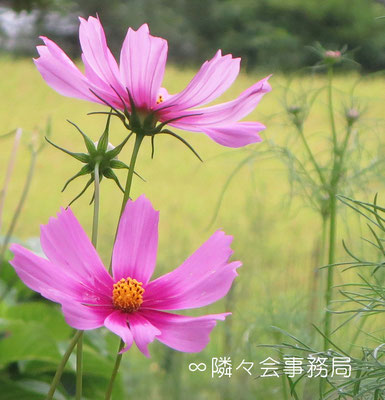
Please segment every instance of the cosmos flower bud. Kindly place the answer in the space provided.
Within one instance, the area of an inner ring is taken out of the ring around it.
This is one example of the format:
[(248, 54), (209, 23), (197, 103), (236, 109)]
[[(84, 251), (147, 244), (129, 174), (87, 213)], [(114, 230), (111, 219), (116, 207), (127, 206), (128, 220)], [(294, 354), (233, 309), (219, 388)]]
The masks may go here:
[(325, 63), (329, 64), (333, 64), (337, 63), (341, 61), (342, 55), (341, 51), (337, 50), (326, 50), (324, 53), (324, 59)]
[(359, 119), (360, 115), (360, 113), (358, 109), (356, 108), (351, 108), (347, 110), (346, 111), (345, 115), (348, 125), (352, 125)]
[(303, 125), (306, 115), (306, 107), (297, 104), (293, 104), (295, 105), (287, 106), (286, 110), (295, 126), (297, 126), (297, 128), (299, 128)]
[[(82, 196), (95, 179), (95, 171), (97, 167), (100, 182), (104, 177), (113, 180), (124, 194), (124, 190), (120, 183), (118, 178), (112, 169), (130, 169), (124, 162), (118, 160), (118, 155), (131, 135), (127, 136), (125, 140), (116, 147), (108, 142), (109, 134), (110, 117), (109, 115), (105, 129), (98, 141), (94, 142), (75, 124), (73, 122), (69, 121), (79, 132), (82, 136), (87, 150), (85, 153), (76, 153), (65, 149), (55, 144), (47, 138), (45, 139), (56, 148), (64, 152), (84, 164), (80, 171), (68, 180), (63, 187), (62, 192), (66, 189), (70, 182), (79, 177), (90, 174), (90, 178), (81, 192), (71, 201), (69, 205)], [(91, 203), (93, 200), (92, 196)]]
[[(108, 142), (107, 147), (107, 151), (109, 151), (115, 149), (115, 145), (114, 147), (110, 142)], [(95, 147), (97, 147), (99, 142), (97, 141), (95, 142), (94, 143)], [(118, 159), (118, 156), (117, 156), (113, 159)]]
[(298, 105), (292, 105), (294, 106), (289, 106), (287, 109), (287, 111), (288, 113), (293, 115), (297, 115), (302, 111), (302, 107)]

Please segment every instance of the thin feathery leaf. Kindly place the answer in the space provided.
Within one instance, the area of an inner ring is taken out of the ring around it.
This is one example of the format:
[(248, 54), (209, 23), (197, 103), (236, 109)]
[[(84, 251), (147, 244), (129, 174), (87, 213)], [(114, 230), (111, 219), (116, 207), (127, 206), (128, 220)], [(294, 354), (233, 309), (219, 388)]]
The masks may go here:
[(74, 202), (82, 196), (87, 189), (92, 183), (94, 180), (94, 179), (92, 176), (89, 181), (86, 184), (82, 191), (68, 204), (67, 208), (71, 206)]
[(88, 152), (88, 153), (92, 155), (96, 153), (96, 149), (95, 145), (91, 139), (82, 131), (78, 125), (73, 122), (69, 120), (66, 121), (68, 122), (76, 128), (82, 136), (86, 147)]
[(203, 162), (202, 158), (199, 155), (191, 145), (184, 139), (178, 135), (171, 131), (167, 129), (165, 129), (160, 132), (161, 133), (162, 133), (170, 135), (174, 137), (180, 141), (191, 150), (196, 157), (202, 162)]
[(87, 164), (88, 165), (83, 166), (81, 170), (76, 174), (69, 179), (65, 184), (61, 192), (64, 192), (67, 187), (71, 181), (72, 182), (75, 179), (81, 176), (88, 174), (92, 172), (92, 168)]
[(89, 155), (88, 155), (84, 153), (75, 153), (65, 149), (59, 146), (52, 142), (46, 137), (45, 136), (45, 140), (54, 147), (73, 157), (74, 158), (83, 163), (88, 163), (89, 161)]

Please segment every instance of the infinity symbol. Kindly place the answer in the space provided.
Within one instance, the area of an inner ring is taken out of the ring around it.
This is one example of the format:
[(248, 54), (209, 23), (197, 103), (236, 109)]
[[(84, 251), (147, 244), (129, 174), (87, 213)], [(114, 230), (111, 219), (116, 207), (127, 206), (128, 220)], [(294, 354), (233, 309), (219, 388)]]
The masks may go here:
[(206, 370), (207, 367), (205, 363), (200, 363), (198, 364), (194, 363), (190, 363), (188, 369), (192, 372), (198, 371), (202, 372)]

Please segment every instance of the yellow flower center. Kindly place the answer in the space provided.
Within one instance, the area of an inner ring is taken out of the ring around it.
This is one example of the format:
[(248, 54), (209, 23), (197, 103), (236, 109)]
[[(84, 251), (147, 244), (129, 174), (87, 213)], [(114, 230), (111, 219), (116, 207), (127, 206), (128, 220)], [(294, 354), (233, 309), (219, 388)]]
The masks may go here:
[(159, 95), (157, 100), (157, 104), (159, 104), (163, 102), (164, 100), (162, 95)]
[(144, 290), (142, 287), (143, 283), (136, 280), (128, 277), (127, 279), (122, 279), (113, 285), (114, 288), (112, 297), (113, 303), (114, 308), (129, 313), (135, 311), (139, 309), (143, 301), (143, 296)]

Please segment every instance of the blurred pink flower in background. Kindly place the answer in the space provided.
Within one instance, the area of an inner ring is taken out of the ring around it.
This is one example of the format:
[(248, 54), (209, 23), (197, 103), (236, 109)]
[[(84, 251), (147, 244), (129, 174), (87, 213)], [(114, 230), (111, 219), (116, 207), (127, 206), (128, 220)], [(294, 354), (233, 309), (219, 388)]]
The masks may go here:
[(42, 36), (45, 46), (37, 46), (40, 57), (34, 60), (37, 67), (47, 84), (62, 95), (104, 104), (108, 103), (117, 109), (130, 111), (131, 107), (129, 95), (134, 100), (135, 108), (145, 115), (153, 112), (158, 122), (169, 122), (170, 126), (189, 131), (203, 132), (221, 145), (232, 147), (241, 147), (261, 140), (258, 132), (264, 129), (264, 125), (258, 122), (239, 122), (255, 108), (265, 93), (271, 90), (267, 77), (256, 83), (238, 96), (235, 100), (204, 108), (195, 108), (208, 104), (220, 96), (232, 85), (239, 73), (240, 65), (240, 58), (234, 58), (229, 54), (223, 56), (219, 49), (211, 60), (205, 62), (186, 88), (176, 95), (171, 95), (161, 86), (163, 79), (168, 50), (167, 40), (157, 37), (151, 36), (147, 24), (142, 25), (136, 32), (129, 28), (120, 53), (120, 64), (118, 65), (107, 44), (103, 28), (98, 18), (90, 17), (86, 20), (80, 17), (79, 36), (85, 70), (84, 75), (60, 48), (48, 38)]
[(209, 343), (209, 335), (218, 320), (224, 320), (229, 313), (215, 314), (193, 317), (169, 313), (164, 311), (197, 308), (213, 303), (227, 294), (237, 273), (236, 269), (242, 265), (239, 261), (230, 262), (232, 237), (219, 230), (215, 233), (177, 269), (150, 282), (155, 267), (158, 242), (158, 225), (159, 213), (153, 209), (149, 200), (143, 195), (134, 202), (128, 201), (120, 222), (112, 258), (112, 277), (107, 271), (83, 229), (70, 209), (63, 210), (46, 225), (41, 226), (41, 244), (47, 259), (38, 256), (16, 243), (10, 247), (15, 256), (11, 262), (21, 280), (30, 288), (50, 300), (61, 304), (66, 321), (71, 326), (80, 330), (89, 330), (104, 326), (122, 338), (126, 346), (122, 351), (128, 350), (134, 341), (142, 353), (149, 357), (148, 344), (155, 339), (176, 350), (186, 352), (199, 352)]

